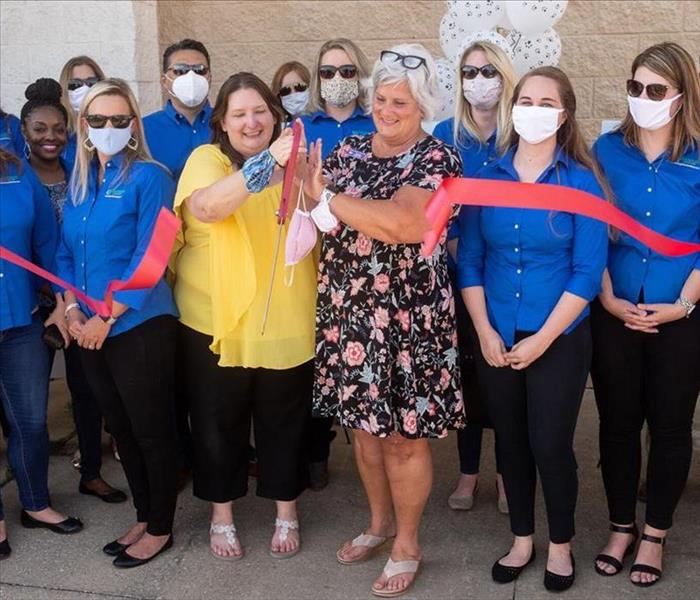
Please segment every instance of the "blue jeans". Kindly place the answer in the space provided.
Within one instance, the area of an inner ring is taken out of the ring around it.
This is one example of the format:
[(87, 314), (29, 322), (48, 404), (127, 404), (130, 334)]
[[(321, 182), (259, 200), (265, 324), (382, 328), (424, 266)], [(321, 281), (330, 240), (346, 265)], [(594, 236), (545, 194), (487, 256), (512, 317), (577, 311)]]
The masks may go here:
[[(50, 349), (42, 342), (43, 325), (36, 317), (30, 325), (0, 331), (0, 396), (8, 427), (8, 459), (18, 484), (20, 501), (24, 509), (31, 511), (43, 510), (49, 506), (48, 473), (49, 441), (47, 423), (48, 386), (50, 371)], [(0, 519), (5, 518), (0, 502)]]

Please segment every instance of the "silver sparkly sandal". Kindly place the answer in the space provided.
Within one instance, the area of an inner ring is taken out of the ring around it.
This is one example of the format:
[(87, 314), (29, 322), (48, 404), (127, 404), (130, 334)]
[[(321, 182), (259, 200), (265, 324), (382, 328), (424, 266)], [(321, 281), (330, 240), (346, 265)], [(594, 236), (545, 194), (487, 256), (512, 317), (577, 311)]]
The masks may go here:
[[(276, 517), (275, 526), (280, 528), (279, 540), (282, 542), (286, 541), (290, 530), (299, 530), (299, 525), (298, 520), (284, 520)], [(271, 549), (269, 552), (271, 557), (278, 559), (285, 559), (290, 558), (298, 553), (301, 548), (301, 538), (296, 548), (287, 552), (275, 551)]]
[[(210, 535), (215, 534), (224, 535), (227, 545), (234, 550), (238, 542), (236, 526), (232, 524), (221, 524), (212, 522), (210, 525)], [(241, 547), (241, 555), (233, 555), (223, 556), (216, 554), (210, 545), (210, 552), (216, 559), (228, 561), (230, 562), (240, 560), (244, 554), (242, 546)]]

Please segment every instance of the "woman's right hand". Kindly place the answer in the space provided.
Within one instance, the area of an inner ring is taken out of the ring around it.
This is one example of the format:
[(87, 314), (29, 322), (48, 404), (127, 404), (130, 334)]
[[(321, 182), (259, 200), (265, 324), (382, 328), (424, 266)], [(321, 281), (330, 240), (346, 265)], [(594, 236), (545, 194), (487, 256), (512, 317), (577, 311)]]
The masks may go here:
[(509, 364), (505, 357), (506, 351), (505, 345), (501, 337), (495, 329), (488, 327), (488, 329), (478, 332), (479, 341), (482, 354), (487, 363), (493, 367), (505, 367)]
[(622, 298), (617, 297), (612, 294), (601, 294), (599, 297), (602, 304), (606, 311), (625, 323), (630, 328), (648, 333), (655, 333), (656, 331), (649, 327), (639, 320), (647, 317), (647, 312), (640, 309), (634, 304)]
[[(287, 127), (282, 132), (278, 138), (269, 146), (269, 151), (279, 166), (285, 167), (292, 153), (293, 139), (293, 127)], [(301, 136), (298, 152), (299, 155), (306, 155), (306, 146), (303, 127), (300, 120)]]
[(77, 308), (73, 308), (68, 313), (66, 320), (69, 333), (73, 339), (77, 339), (80, 334), (81, 336), (83, 325), (87, 322), (87, 318), (85, 314)]

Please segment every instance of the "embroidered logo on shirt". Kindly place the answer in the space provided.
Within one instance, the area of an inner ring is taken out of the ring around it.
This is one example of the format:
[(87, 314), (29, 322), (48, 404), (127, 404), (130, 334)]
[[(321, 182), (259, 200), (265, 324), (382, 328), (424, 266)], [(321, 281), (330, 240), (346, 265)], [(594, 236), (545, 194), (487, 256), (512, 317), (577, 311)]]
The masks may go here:
[(123, 189), (118, 189), (110, 188), (112, 189), (108, 189), (105, 193), (105, 198), (117, 199), (121, 199), (126, 191)]
[(7, 175), (0, 177), (0, 184), (6, 184), (19, 183), (20, 179), (18, 175)]
[(700, 170), (700, 159), (696, 158), (688, 157), (684, 157), (677, 161), (672, 164), (680, 166), (689, 168), (697, 170)]

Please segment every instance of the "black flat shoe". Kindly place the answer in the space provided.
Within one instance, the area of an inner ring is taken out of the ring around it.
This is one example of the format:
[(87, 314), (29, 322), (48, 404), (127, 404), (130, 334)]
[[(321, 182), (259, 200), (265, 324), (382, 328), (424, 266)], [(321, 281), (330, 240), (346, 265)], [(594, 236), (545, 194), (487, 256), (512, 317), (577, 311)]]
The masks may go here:
[(93, 496), (97, 497), (107, 503), (124, 503), (127, 499), (126, 494), (120, 490), (116, 489), (105, 494), (101, 494), (95, 491), (90, 489), (81, 483), (79, 486), (79, 491), (81, 494)]
[(144, 565), (171, 548), (173, 544), (173, 537), (172, 534), (160, 550), (150, 557), (142, 559), (131, 556), (126, 550), (120, 553), (113, 561), (113, 565), (118, 568), (132, 568)]
[(110, 556), (117, 556), (126, 550), (131, 544), (123, 544), (115, 540), (105, 545), (102, 550), (106, 554)]
[[(627, 547), (621, 561), (610, 555), (602, 554), (597, 555), (594, 562), (594, 566), (595, 570), (599, 575), (608, 577), (616, 575), (622, 571), (624, 567), (623, 560), (633, 552), (636, 542), (639, 537), (639, 533), (636, 523), (632, 527), (626, 526), (619, 526), (611, 524), (609, 531), (626, 534), (633, 535), (632, 541)], [(598, 566), (596, 562), (602, 562), (614, 568), (616, 570), (611, 573), (606, 571)]]
[(33, 518), (25, 510), (21, 510), (21, 523), (24, 528), (44, 528), (59, 534), (72, 534), (80, 532), (83, 528), (83, 524), (78, 518), (70, 517), (66, 518), (65, 520), (55, 524), (46, 522)]
[(524, 565), (518, 567), (516, 566), (506, 566), (501, 564), (500, 561), (508, 555), (508, 553), (502, 556), (499, 560), (495, 562), (492, 568), (492, 578), (494, 582), (505, 584), (515, 581), (526, 567), (530, 565), (535, 559), (536, 554), (534, 546), (533, 546), (530, 558)]
[[(651, 574), (657, 577), (656, 579), (648, 582), (637, 581), (633, 581), (630, 579), (631, 583), (639, 587), (651, 587), (660, 581), (662, 576), (662, 572), (660, 569), (641, 563), (637, 563), (632, 565), (630, 572), (630, 577), (634, 572)], [(663, 545), (661, 546), (665, 546), (665, 538), (661, 538), (643, 533), (640, 540)]]
[(7, 538), (0, 543), (0, 561), (5, 559), (9, 557), (12, 551)]
[(576, 569), (574, 555), (570, 553), (572, 568), (572, 573), (569, 575), (558, 575), (546, 569), (544, 577), (544, 585), (547, 590), (553, 592), (562, 592), (568, 590), (573, 584), (575, 580)]

